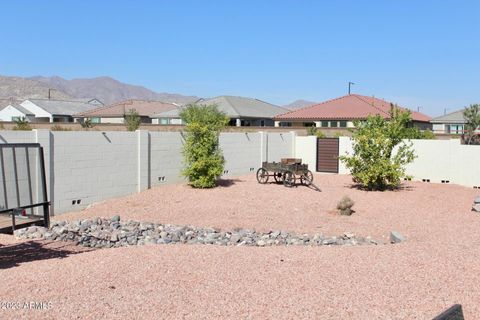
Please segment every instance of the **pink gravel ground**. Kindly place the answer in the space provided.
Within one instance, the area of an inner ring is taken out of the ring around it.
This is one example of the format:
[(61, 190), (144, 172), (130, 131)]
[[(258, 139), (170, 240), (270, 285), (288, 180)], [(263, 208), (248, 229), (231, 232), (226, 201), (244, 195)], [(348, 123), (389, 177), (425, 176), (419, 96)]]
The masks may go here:
[[(389, 231), (398, 230), (408, 238), (403, 244), (356, 247), (226, 247), (195, 245), (160, 245), (97, 250), (82, 252), (76, 247), (67, 246), (58, 250), (59, 243), (19, 242), (7, 236), (0, 236), (0, 301), (51, 301), (50, 310), (0, 310), (0, 319), (37, 318), (126, 318), (139, 319), (162, 318), (209, 319), (216, 318), (266, 319), (429, 319), (455, 303), (462, 303), (466, 319), (476, 319), (480, 313), (480, 216), (469, 210), (478, 190), (452, 185), (442, 185), (407, 182), (403, 190), (394, 192), (366, 192), (351, 188), (350, 176), (316, 175), (315, 179), (323, 192), (315, 192), (304, 187), (289, 189), (282, 186), (257, 184), (252, 174), (235, 179), (231, 185), (209, 190), (194, 190), (184, 185), (172, 185), (155, 188), (139, 194), (104, 202), (84, 211), (59, 216), (55, 219), (72, 219), (120, 214), (122, 218), (167, 223), (218, 227), (225, 229), (240, 227), (262, 230), (274, 229), (331, 235), (349, 232), (386, 241)], [(355, 202), (355, 214), (350, 217), (334, 215), (332, 210), (343, 195), (349, 195)], [(10, 256), (12, 252), (33, 243), (42, 247), (31, 251), (43, 253), (37, 257), (22, 259)]]

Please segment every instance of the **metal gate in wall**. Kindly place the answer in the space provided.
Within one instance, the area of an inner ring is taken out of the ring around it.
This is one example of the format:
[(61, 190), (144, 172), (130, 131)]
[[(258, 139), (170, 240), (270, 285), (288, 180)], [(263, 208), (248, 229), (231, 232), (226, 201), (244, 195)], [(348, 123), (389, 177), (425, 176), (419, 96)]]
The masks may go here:
[(339, 138), (317, 138), (317, 172), (338, 173), (339, 165), (339, 159), (338, 161), (339, 153)]

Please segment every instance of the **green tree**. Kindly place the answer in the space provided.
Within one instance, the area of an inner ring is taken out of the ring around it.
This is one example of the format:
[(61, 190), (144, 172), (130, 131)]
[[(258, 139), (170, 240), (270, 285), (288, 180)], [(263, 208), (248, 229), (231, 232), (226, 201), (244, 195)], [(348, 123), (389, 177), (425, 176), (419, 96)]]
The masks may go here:
[(130, 109), (126, 115), (124, 117), (124, 122), (126, 126), (128, 131), (134, 131), (138, 129), (140, 127), (141, 119), (136, 109)]
[(353, 155), (348, 154), (339, 158), (350, 169), (354, 182), (358, 183), (368, 190), (384, 190), (390, 188), (397, 188), (400, 184), (401, 178), (406, 176), (405, 171), (405, 165), (412, 162), (415, 158), (415, 154), (412, 148), (412, 144), (403, 140), (410, 130), (411, 120), (410, 112), (401, 110), (396, 106), (392, 106), (390, 113), (390, 119), (385, 119), (378, 115), (368, 117), (366, 121), (355, 121), (355, 125), (357, 129), (353, 132), (352, 138), (353, 142)]
[(25, 117), (20, 117), (14, 120), (15, 124), (15, 125), (13, 128), (13, 130), (25, 131), (29, 131), (32, 130), (32, 129)]
[(219, 111), (215, 105), (196, 105), (192, 104), (184, 108), (180, 113), (182, 120), (186, 123), (185, 134), (185, 140), (183, 152), (185, 167), (182, 173), (188, 180), (191, 185), (196, 188), (210, 188), (215, 187), (218, 179), (223, 173), (225, 161), (221, 150), (219, 146), (219, 137), (220, 131), (229, 123), (229, 118), (223, 113)]
[(469, 144), (475, 143), (476, 129), (480, 127), (480, 104), (474, 104), (465, 108), (463, 112), (464, 119), (466, 120), (465, 129), (464, 135), (466, 143)]

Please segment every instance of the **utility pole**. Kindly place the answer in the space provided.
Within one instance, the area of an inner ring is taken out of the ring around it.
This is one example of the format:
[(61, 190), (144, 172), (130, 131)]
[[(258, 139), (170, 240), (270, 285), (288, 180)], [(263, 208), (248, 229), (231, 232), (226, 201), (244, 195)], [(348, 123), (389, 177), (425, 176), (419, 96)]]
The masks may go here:
[(351, 85), (354, 85), (355, 83), (349, 81), (348, 84), (348, 95), (352, 94), (351, 93)]
[(447, 111), (448, 110), (450, 110), (448, 108), (444, 108), (444, 115), (446, 115)]
[(49, 88), (48, 91), (48, 100), (52, 99), (51, 98), (51, 91), (56, 89)]
[(420, 112), (420, 109), (423, 107), (419, 106), (417, 108), (417, 112)]

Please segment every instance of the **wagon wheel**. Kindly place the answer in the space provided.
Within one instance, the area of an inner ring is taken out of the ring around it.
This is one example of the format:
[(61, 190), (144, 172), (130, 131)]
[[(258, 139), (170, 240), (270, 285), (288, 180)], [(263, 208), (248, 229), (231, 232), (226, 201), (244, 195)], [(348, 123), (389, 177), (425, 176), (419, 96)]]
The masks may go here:
[(286, 171), (285, 173), (284, 171), (284, 177), (283, 182), (284, 186), (289, 187), (293, 187), (295, 183), (295, 175), (294, 173), (290, 171)]
[(274, 179), (276, 183), (281, 183), (283, 182), (284, 174), (283, 176), (282, 172), (274, 172)]
[(309, 170), (308, 170), (303, 174), (301, 175), (300, 179), (301, 183), (307, 186), (311, 185), (313, 181), (313, 175), (311, 171)]
[(267, 170), (263, 168), (259, 168), (257, 171), (256, 176), (258, 183), (262, 184), (266, 184), (268, 181), (269, 177), (268, 172)]

